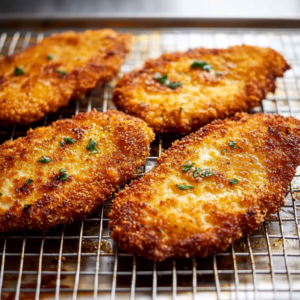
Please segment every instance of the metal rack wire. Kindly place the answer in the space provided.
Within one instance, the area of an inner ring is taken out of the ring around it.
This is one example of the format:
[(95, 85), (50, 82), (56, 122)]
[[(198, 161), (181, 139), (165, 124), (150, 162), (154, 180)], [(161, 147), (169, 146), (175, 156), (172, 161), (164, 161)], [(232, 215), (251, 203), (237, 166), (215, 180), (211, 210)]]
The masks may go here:
[[(224, 253), (205, 258), (167, 260), (161, 263), (154, 263), (144, 258), (127, 254), (118, 249), (110, 238), (108, 224), (108, 214), (112, 200), (108, 200), (94, 213), (86, 219), (52, 229), (48, 232), (33, 232), (6, 234), (0, 236), (0, 252), (1, 257), (0, 286), (2, 299), (157, 299), (300, 299), (300, 234), (298, 217), (300, 219), (300, 172), (291, 183), (284, 208), (250, 236), (245, 237), (235, 243)], [(135, 30), (134, 47), (122, 68), (121, 74), (141, 65), (146, 59), (156, 57), (162, 53), (202, 46), (219, 48), (243, 43), (272, 48), (282, 53), (293, 68), (281, 79), (277, 79), (277, 93), (268, 95), (261, 105), (253, 110), (279, 114), (300, 118), (300, 30), (190, 29), (146, 31)], [(94, 90), (81, 102), (71, 102), (69, 106), (47, 116), (29, 127), (46, 126), (58, 118), (67, 118), (82, 111), (95, 109), (102, 111), (115, 108), (111, 100), (112, 91), (115, 81)], [(24, 32), (0, 33), (0, 52), (4, 55), (11, 54), (43, 39), (45, 33)], [(140, 177), (153, 167), (162, 150), (170, 146), (171, 141), (158, 136), (152, 146), (151, 155), (136, 177)], [(28, 127), (0, 128), (0, 142), (26, 135)]]

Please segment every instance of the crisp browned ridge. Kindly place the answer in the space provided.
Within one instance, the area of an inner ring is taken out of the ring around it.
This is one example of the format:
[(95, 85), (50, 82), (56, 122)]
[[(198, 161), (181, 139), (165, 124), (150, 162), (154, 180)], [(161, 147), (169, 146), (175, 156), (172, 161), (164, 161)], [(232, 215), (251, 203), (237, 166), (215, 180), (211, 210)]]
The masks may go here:
[[(78, 99), (82, 98), (86, 92), (110, 80), (117, 75), (122, 64), (126, 53), (131, 49), (131, 34), (120, 34), (110, 29), (103, 30), (88, 30), (81, 33), (70, 31), (52, 35), (36, 45), (11, 56), (0, 58), (0, 125), (17, 124), (28, 124), (38, 120), (48, 113), (57, 111), (61, 107), (67, 105), (71, 98)], [(26, 74), (16, 76), (15, 71), (16, 66)]]
[[(136, 253), (154, 260), (160, 261), (168, 257), (182, 257), (207, 256), (220, 251), (224, 251), (238, 238), (255, 230), (267, 219), (284, 205), (284, 195), (300, 161), (300, 122), (293, 117), (285, 118), (283, 116), (273, 115), (237, 113), (233, 119), (218, 120), (177, 142), (162, 154), (154, 168), (139, 180), (131, 182), (125, 189), (118, 193), (113, 203), (110, 225), (112, 232), (111, 236), (121, 248), (131, 253)], [(210, 170), (214, 174), (207, 177), (201, 177), (201, 173), (194, 177), (194, 172), (197, 167)], [(183, 164), (190, 165), (196, 163), (186, 173), (182, 173)], [(192, 185), (193, 189), (181, 190), (175, 185)]]
[[(93, 211), (109, 197), (119, 186), (123, 184), (133, 176), (137, 168), (143, 165), (150, 150), (150, 143), (154, 138), (153, 131), (141, 120), (115, 110), (104, 113), (94, 111), (85, 113), (81, 113), (72, 119), (56, 121), (47, 127), (40, 127), (34, 130), (29, 130), (27, 136), (6, 142), (0, 146), (0, 208), (0, 231), (9, 231), (21, 229), (47, 230), (54, 225), (70, 222), (75, 219), (84, 217)], [(97, 154), (86, 149), (91, 138), (96, 142)], [(66, 169), (68, 175), (66, 180), (62, 180), (60, 169)], [(52, 160), (47, 163), (37, 162), (44, 157)], [(70, 138), (73, 143), (67, 143), (64, 138)], [(30, 177), (33, 181), (25, 185)]]
[[(142, 68), (125, 74), (116, 86), (113, 98), (118, 108), (129, 114), (139, 117), (144, 120), (153, 128), (156, 133), (173, 132), (184, 134), (192, 132), (216, 119), (230, 117), (237, 112), (248, 111), (259, 104), (261, 100), (265, 98), (267, 93), (275, 91), (275, 83), (276, 77), (281, 77), (290, 67), (281, 55), (272, 49), (244, 45), (221, 49), (208, 49), (202, 48), (190, 50), (186, 52), (177, 52), (163, 55), (157, 59), (147, 61)], [(172, 89), (154, 79), (158, 71), (161, 75), (168, 74), (169, 82), (181, 82), (183, 86)], [(194, 61), (205, 61), (212, 66), (213, 70), (209, 72), (199, 68), (190, 67)]]

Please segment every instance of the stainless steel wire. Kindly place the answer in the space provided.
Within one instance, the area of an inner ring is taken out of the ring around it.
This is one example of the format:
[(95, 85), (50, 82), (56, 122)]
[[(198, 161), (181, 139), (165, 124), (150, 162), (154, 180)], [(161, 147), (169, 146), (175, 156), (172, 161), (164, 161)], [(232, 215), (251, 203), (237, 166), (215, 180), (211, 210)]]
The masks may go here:
[(94, 295), (93, 299), (96, 300), (98, 297), (98, 282), (100, 267), (101, 246), (101, 243), (103, 231), (103, 206), (101, 207), (100, 220), (100, 224), (98, 241), (97, 250), (97, 256), (95, 273), (94, 290)]
[(78, 255), (77, 262), (76, 272), (75, 279), (74, 288), (73, 293), (72, 300), (76, 300), (77, 298), (78, 287), (79, 281), (80, 272), (81, 258), (82, 244), (82, 240), (83, 230), (84, 222), (82, 219), (81, 223), (79, 239)]
[(23, 272), (24, 258), (25, 248), (27, 239), (27, 235), (25, 232), (24, 236), (22, 246), (21, 256), (19, 268), (19, 272), (18, 277), (16, 289), (15, 299), (19, 299), (20, 294), (20, 290), (22, 278)]
[[(23, 297), (30, 299), (40, 299), (45, 296), (57, 299), (117, 299), (121, 298), (138, 299), (243, 299), (300, 299), (300, 232), (299, 227), (300, 205), (300, 176), (298, 172), (290, 186), (285, 205), (281, 212), (273, 216), (259, 230), (235, 243), (224, 253), (219, 253), (207, 258), (179, 259), (153, 263), (143, 258), (125, 253), (117, 247), (110, 238), (108, 213), (111, 205), (111, 199), (102, 205), (97, 212), (83, 220), (52, 229), (46, 233), (29, 232), (0, 235), (1, 258), (0, 285), (1, 297), (19, 299)], [(121, 70), (121, 74), (140, 66), (147, 58), (154, 58), (166, 51), (185, 50), (192, 47), (224, 47), (244, 43), (273, 48), (283, 54), (292, 68), (283, 79), (278, 79), (276, 94), (267, 95), (261, 106), (253, 110), (269, 113), (280, 113), (286, 116), (291, 115), (300, 119), (300, 30), (250, 29), (179, 29), (162, 30), (134, 30), (134, 46)], [(115, 81), (91, 92), (85, 99), (77, 102), (70, 102), (69, 106), (61, 109), (55, 114), (49, 115), (33, 126), (47, 125), (57, 119), (67, 118), (80, 112), (95, 109), (102, 111), (115, 108), (110, 97)], [(21, 49), (40, 41), (53, 31), (37, 33), (32, 31), (6, 32), (0, 29), (0, 54), (10, 55)], [(148, 157), (143, 172), (136, 175), (139, 177), (152, 168), (164, 149), (171, 144), (167, 137), (158, 136)], [(25, 135), (28, 128), (16, 126), (8, 128), (0, 128), (1, 143), (8, 139), (13, 139)]]
[(55, 295), (55, 300), (58, 300), (59, 298), (60, 289), (61, 273), (62, 256), (63, 246), (64, 234), (65, 230), (65, 226), (63, 226), (62, 229), (61, 233), (61, 237), (59, 253), (58, 263), (57, 270), (56, 284)]
[(277, 288), (276, 284), (275, 283), (275, 278), (273, 262), (273, 258), (271, 248), (270, 242), (270, 238), (268, 232), (268, 228), (265, 222), (264, 224), (265, 236), (267, 244), (268, 253), (269, 259), (269, 264), (271, 276), (271, 279), (274, 292), (276, 292)]
[(45, 237), (45, 233), (44, 231), (42, 241), (41, 243), (39, 259), (38, 268), (37, 284), (36, 289), (36, 293), (35, 300), (38, 300), (40, 297), (41, 280), (42, 264), (43, 255), (44, 249)]
[(136, 255), (133, 256), (132, 269), (132, 274), (131, 287), (130, 296), (130, 300), (134, 300), (135, 299), (135, 295), (136, 279)]

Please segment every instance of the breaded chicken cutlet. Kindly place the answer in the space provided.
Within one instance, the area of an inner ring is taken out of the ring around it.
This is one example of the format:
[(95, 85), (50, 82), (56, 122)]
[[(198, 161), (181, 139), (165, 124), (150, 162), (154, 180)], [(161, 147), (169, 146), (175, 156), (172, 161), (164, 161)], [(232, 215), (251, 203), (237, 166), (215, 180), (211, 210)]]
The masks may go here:
[(213, 253), (226, 250), (234, 240), (258, 228), (272, 213), (276, 213), (284, 204), (284, 195), (300, 161), (299, 145), (300, 141), (300, 122), (292, 117), (288, 118), (272, 115), (237, 113), (233, 119), (218, 120), (175, 143), (159, 158), (156, 166), (139, 180), (134, 181), (117, 195), (113, 203), (110, 225), (112, 231), (111, 235), (121, 248), (131, 253), (136, 253), (154, 260), (160, 261), (168, 257), (180, 257), (207, 256)]
[(117, 189), (119, 185), (123, 184), (133, 176), (136, 169), (144, 164), (146, 158), (149, 154), (150, 143), (154, 138), (153, 131), (141, 120), (117, 111), (109, 111), (104, 113), (94, 112), (82, 113), (73, 118), (57, 121), (48, 127), (42, 127), (29, 131), (27, 135), (14, 141), (8, 141), (0, 146), (0, 231), (9, 231), (22, 229), (47, 230), (52, 226), (71, 221), (77, 218), (82, 218), (94, 210)]
[(275, 92), (275, 77), (281, 77), (290, 67), (281, 55), (269, 48), (263, 48), (243, 45), (222, 49), (206, 49), (202, 48), (168, 54), (163, 54), (160, 58), (147, 61), (143, 68), (124, 75), (115, 88), (113, 99), (118, 108), (125, 112), (143, 119), (153, 128), (156, 133), (173, 132), (184, 134), (194, 131), (216, 119), (233, 116), (237, 112), (248, 111), (259, 104), (268, 92)]
[(18, 124), (25, 125), (38, 120), (48, 113), (57, 111), (61, 106), (66, 106), (71, 98), (78, 99), (83, 97), (86, 92), (110, 80), (117, 75), (122, 64), (126, 53), (131, 49), (131, 34), (120, 34), (110, 29), (103, 30), (90, 30), (80, 33), (70, 31), (52, 35), (36, 45), (11, 56), (0, 58), (0, 125)]

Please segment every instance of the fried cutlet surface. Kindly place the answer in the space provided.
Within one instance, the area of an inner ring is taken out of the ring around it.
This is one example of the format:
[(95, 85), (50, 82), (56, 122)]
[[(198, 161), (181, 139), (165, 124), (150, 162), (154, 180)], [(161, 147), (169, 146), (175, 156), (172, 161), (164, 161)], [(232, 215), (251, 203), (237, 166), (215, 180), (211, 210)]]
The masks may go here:
[[(169, 54), (163, 54), (160, 58), (146, 62), (143, 68), (126, 74), (118, 83), (115, 90), (113, 99), (119, 109), (144, 120), (153, 128), (156, 133), (173, 132), (184, 134), (194, 131), (214, 120), (220, 118), (224, 118), (232, 116), (237, 112), (247, 111), (258, 105), (268, 92), (275, 92), (275, 77), (281, 77), (290, 67), (281, 55), (269, 48), (263, 48), (243, 45), (222, 49), (207, 49), (203, 48)], [(162, 79), (155, 79), (167, 75), (168, 79), (165, 83), (161, 83)], [(168, 82), (175, 85), (168, 87)], [(176, 82), (180, 85), (176, 87)]]
[(111, 236), (121, 248), (131, 253), (136, 253), (154, 260), (160, 261), (168, 257), (182, 257), (205, 256), (224, 250), (243, 234), (249, 233), (256, 229), (273, 213), (277, 212), (284, 204), (284, 195), (300, 161), (299, 145), (300, 141), (300, 122), (292, 117), (288, 118), (271, 115), (238, 113), (232, 120), (218, 120), (196, 132), (174, 143), (172, 147), (163, 153), (155, 167), (139, 180), (133, 182), (117, 195), (113, 203), (110, 225), (112, 232)]
[(100, 85), (116, 76), (123, 62), (126, 53), (131, 49), (131, 34), (121, 34), (109, 29), (102, 30), (90, 30), (80, 33), (70, 31), (52, 35), (36, 45), (11, 56), (0, 58), (0, 124), (4, 125), (13, 124), (28, 124), (38, 120), (48, 113), (57, 111), (61, 106), (66, 106), (71, 98), (78, 99), (84, 96), (87, 91)]
[(82, 218), (95, 209), (116, 190), (119, 185), (124, 183), (132, 177), (137, 168), (144, 164), (146, 158), (149, 154), (150, 144), (154, 137), (153, 131), (141, 120), (117, 111), (109, 111), (104, 113), (94, 112), (82, 113), (71, 119), (60, 120), (47, 127), (40, 127), (34, 130), (30, 130), (26, 136), (13, 141), (8, 141), (0, 146), (0, 231), (16, 230), (25, 228), (46, 230), (53, 225), (69, 222), (77, 218)]

